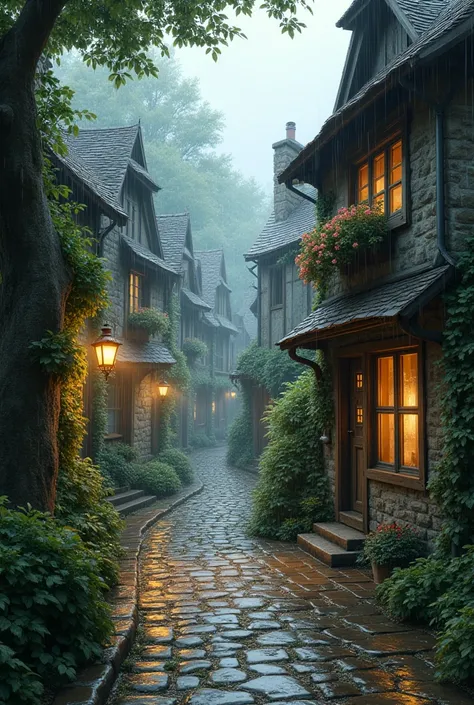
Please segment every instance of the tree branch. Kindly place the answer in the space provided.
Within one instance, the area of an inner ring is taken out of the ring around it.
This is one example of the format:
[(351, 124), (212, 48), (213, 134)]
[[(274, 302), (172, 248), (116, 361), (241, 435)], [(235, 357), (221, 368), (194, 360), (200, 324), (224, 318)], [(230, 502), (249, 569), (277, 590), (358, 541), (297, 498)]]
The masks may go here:
[(57, 20), (65, 6), (69, 0), (26, 0), (21, 12), (10, 31), (14, 36), (18, 60), (18, 67), (28, 71), (35, 71), (39, 59), (46, 45)]

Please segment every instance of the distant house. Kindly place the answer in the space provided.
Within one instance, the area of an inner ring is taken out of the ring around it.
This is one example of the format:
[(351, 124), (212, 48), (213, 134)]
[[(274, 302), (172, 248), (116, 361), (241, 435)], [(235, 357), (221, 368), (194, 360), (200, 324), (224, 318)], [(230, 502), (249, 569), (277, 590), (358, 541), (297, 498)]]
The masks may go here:
[[(212, 375), (215, 379), (215, 394), (211, 404), (214, 432), (217, 438), (223, 438), (226, 434), (228, 422), (229, 375), (232, 370), (232, 350), (231, 341), (234, 336), (238, 334), (238, 330), (232, 321), (232, 314), (230, 296), (231, 291), (227, 281), (224, 253), (221, 249), (195, 252), (202, 289), (202, 298), (210, 305), (212, 310), (204, 313), (203, 318), (208, 327), (204, 339), (211, 353), (211, 361)], [(201, 404), (198, 404), (197, 413), (199, 415)]]
[[(85, 211), (84, 217), (98, 240), (97, 248), (111, 274), (109, 289), (111, 307), (106, 314), (115, 334), (124, 341), (119, 350), (116, 373), (108, 381), (108, 424), (106, 442), (122, 440), (136, 447), (141, 457), (146, 458), (156, 452), (158, 441), (156, 419), (159, 413), (159, 401), (155, 385), (175, 361), (159, 336), (152, 337), (128, 324), (130, 314), (144, 308), (155, 308), (162, 312), (167, 310), (173, 288), (180, 278), (176, 269), (165, 261), (154, 209), (153, 196), (159, 189), (147, 170), (142, 134), (140, 125), (127, 127), (80, 131), (77, 137), (67, 136), (68, 157), (57, 159), (74, 184), (73, 197), (80, 202), (87, 200), (93, 205)], [(90, 393), (86, 390), (86, 413), (91, 419)]]
[[(245, 261), (254, 263), (257, 275), (257, 291), (253, 308), (257, 316), (257, 335), (258, 345), (270, 349), (303, 318), (311, 311), (312, 299), (311, 287), (304, 285), (299, 276), (294, 261), (302, 235), (315, 226), (315, 207), (316, 189), (306, 185), (288, 190), (277, 179), (304, 147), (295, 138), (295, 123), (289, 122), (286, 126), (286, 138), (273, 144), (274, 156), (274, 197), (273, 212), (253, 246), (245, 255)], [(257, 458), (266, 444), (265, 429), (260, 420), (269, 401), (268, 391), (248, 379), (245, 384), (252, 384), (252, 406), (254, 437), (254, 453)]]
[[(473, 76), (466, 68), (466, 51), (472, 47), (474, 12), (472, 2), (440, 0), (355, 0), (337, 25), (353, 33), (334, 111), (313, 141), (300, 151), (278, 179), (291, 190), (295, 181), (305, 182), (322, 194), (335, 194), (334, 212), (343, 205), (380, 203), (387, 217), (389, 232), (384, 246), (346, 271), (336, 272), (327, 298), (315, 311), (282, 336), (279, 347), (290, 352), (302, 348), (323, 350), (332, 375), (337, 417), (326, 452), (327, 470), (333, 485), (337, 522), (365, 532), (383, 522), (410, 522), (430, 544), (441, 527), (440, 509), (430, 497), (426, 485), (441, 458), (440, 358), (442, 351), (445, 310), (443, 296), (453, 275), (455, 261), (474, 223), (474, 194), (472, 182), (472, 156), (474, 149), (474, 122), (472, 110)], [(319, 536), (301, 537), (304, 545), (328, 562), (352, 560)]]

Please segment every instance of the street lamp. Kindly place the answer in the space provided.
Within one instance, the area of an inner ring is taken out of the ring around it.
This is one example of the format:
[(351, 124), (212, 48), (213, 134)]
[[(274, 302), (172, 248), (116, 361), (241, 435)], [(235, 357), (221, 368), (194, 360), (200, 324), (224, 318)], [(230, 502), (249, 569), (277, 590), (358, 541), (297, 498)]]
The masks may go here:
[(170, 385), (164, 380), (163, 380), (159, 382), (158, 387), (159, 395), (161, 399), (164, 399), (167, 395)]
[(101, 330), (101, 335), (92, 345), (95, 351), (99, 369), (104, 373), (106, 381), (111, 371), (112, 372), (115, 368), (116, 360), (119, 347), (122, 344), (112, 336), (112, 329), (108, 325), (104, 325)]
[(233, 400), (236, 396), (236, 391), (231, 391), (230, 394), (230, 395)]

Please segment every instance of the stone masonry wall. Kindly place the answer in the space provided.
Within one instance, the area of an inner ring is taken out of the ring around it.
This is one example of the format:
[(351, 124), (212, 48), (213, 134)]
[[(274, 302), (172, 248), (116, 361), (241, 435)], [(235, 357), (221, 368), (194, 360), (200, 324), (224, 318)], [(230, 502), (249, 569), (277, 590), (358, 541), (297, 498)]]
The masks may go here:
[[(120, 251), (120, 232), (118, 228), (115, 228), (106, 236), (103, 247), (103, 256), (106, 262), (105, 266), (111, 275), (111, 280), (108, 282), (107, 287), (111, 305), (107, 313), (108, 322), (113, 326), (114, 332), (118, 337), (122, 337), (123, 333), (125, 316), (125, 302), (126, 282), (124, 269), (121, 264)], [(104, 228), (111, 222), (104, 218), (101, 227)]]
[(134, 393), (134, 429), (133, 444), (137, 451), (141, 459), (149, 459), (151, 456), (152, 426), (152, 377), (149, 373), (139, 384), (135, 386)]
[(284, 221), (294, 209), (301, 204), (301, 197), (286, 188), (285, 184), (278, 184), (278, 177), (290, 163), (297, 156), (301, 149), (299, 143), (294, 140), (285, 139), (273, 145), (274, 153), (274, 212), (276, 221)]

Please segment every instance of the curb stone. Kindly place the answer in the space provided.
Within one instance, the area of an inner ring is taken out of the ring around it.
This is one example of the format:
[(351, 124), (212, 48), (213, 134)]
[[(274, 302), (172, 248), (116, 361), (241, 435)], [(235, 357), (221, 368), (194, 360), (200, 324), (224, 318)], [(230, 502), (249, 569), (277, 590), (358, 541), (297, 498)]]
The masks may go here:
[(119, 584), (111, 592), (112, 618), (116, 624), (115, 635), (111, 638), (112, 645), (104, 651), (103, 662), (91, 665), (78, 674), (75, 682), (61, 689), (56, 695), (52, 705), (104, 705), (107, 700), (118, 677), (121, 665), (130, 651), (135, 637), (138, 621), (138, 559), (144, 537), (148, 530), (163, 517), (194, 496), (202, 492), (205, 484), (197, 482), (179, 493), (178, 497), (172, 502), (168, 499), (158, 501), (154, 506), (129, 515), (125, 519), (126, 527), (121, 536), (121, 543), (125, 553), (120, 562)]

